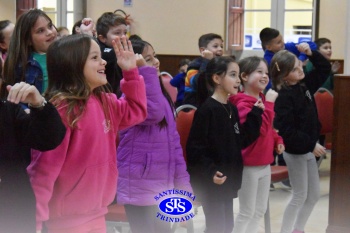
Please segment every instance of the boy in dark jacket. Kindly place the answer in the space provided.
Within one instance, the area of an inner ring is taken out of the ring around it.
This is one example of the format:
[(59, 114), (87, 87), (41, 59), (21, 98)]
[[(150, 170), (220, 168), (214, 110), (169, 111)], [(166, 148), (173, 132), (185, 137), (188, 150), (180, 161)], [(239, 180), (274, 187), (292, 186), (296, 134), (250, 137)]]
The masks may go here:
[(107, 77), (107, 80), (111, 87), (112, 92), (116, 94), (119, 98), (121, 96), (120, 85), (120, 80), (122, 79), (122, 75), (121, 68), (117, 65), (117, 61), (115, 53), (113, 49), (112, 42), (116, 37), (120, 37), (127, 34), (127, 23), (124, 16), (110, 12), (104, 12), (97, 21), (96, 28), (97, 33), (98, 43), (101, 49), (102, 57), (107, 63), (105, 67), (105, 73)]

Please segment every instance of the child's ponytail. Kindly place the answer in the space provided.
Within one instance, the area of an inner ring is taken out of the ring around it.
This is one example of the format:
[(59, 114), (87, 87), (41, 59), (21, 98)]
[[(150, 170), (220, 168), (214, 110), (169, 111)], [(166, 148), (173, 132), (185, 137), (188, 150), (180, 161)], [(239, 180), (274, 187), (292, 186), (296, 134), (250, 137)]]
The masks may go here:
[(208, 78), (205, 76), (207, 75), (205, 71), (203, 71), (198, 74), (199, 76), (197, 82), (198, 80), (198, 87), (196, 99), (199, 106), (204, 103), (205, 100), (210, 96), (211, 92), (209, 89), (209, 85), (207, 81)]

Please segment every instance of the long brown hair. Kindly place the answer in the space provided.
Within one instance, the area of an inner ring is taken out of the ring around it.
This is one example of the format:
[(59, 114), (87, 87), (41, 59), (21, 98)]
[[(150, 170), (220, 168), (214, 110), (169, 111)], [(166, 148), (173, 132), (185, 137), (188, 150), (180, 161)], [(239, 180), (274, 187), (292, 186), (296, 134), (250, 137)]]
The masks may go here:
[(86, 80), (83, 72), (86, 61), (88, 57), (93, 38), (84, 34), (76, 34), (58, 40), (49, 46), (47, 53), (47, 67), (49, 79), (49, 82), (47, 90), (44, 94), (45, 97), (57, 107), (67, 107), (66, 118), (67, 116), (67, 122), (70, 127), (75, 127), (77, 122), (81, 117), (86, 107), (87, 101), (92, 93), (94, 95), (101, 101), (106, 118), (106, 120), (110, 122), (111, 118), (108, 109), (108, 99), (101, 93), (109, 91), (104, 86), (98, 87), (93, 90), (91, 90)]
[(269, 71), (272, 82), (272, 85), (274, 89), (278, 91), (279, 90), (283, 87), (284, 88), (288, 88), (283, 79), (294, 69), (295, 62), (296, 56), (292, 53), (286, 50), (281, 50), (274, 55), (272, 59), (269, 67)]
[[(12, 85), (19, 81), (25, 81), (25, 76), (27, 63), (30, 55), (34, 50), (32, 43), (32, 38), (31, 31), (37, 21), (38, 17), (44, 17), (52, 24), (51, 20), (46, 14), (46, 13), (39, 9), (32, 9), (27, 12), (21, 15), (19, 19), (17, 20), (9, 46), (7, 58), (5, 62), (4, 71), (4, 82), (8, 85)], [(20, 74), (17, 74), (16, 71), (17, 67), (20, 67)]]

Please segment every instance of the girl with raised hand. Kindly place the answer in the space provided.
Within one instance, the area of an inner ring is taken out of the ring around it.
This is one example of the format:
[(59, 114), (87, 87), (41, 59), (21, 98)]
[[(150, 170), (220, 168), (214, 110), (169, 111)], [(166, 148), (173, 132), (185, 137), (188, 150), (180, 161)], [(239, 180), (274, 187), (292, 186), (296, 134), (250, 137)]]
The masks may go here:
[(274, 161), (273, 150), (280, 154), (284, 151), (284, 145), (282, 139), (273, 128), (273, 120), (275, 115), (274, 110), (274, 102), (279, 94), (271, 89), (264, 96), (263, 92), (269, 83), (268, 68), (267, 63), (264, 58), (254, 56), (245, 58), (239, 61), (240, 77), (244, 91), (230, 97), (229, 101), (237, 107), (240, 119), (242, 124), (246, 121), (248, 113), (250, 112), (257, 100), (261, 100), (264, 104), (265, 110), (262, 116), (262, 124), (260, 128), (260, 134), (257, 140), (249, 146), (242, 150), (243, 162), (243, 176), (241, 189), (238, 191), (239, 203), (239, 212), (235, 222), (233, 233), (258, 233), (259, 223), (262, 217), (266, 212), (270, 188), (271, 178), (271, 171), (270, 164)]
[(206, 221), (206, 233), (231, 233), (233, 228), (233, 198), (237, 197), (237, 191), (241, 188), (243, 166), (241, 149), (246, 147), (253, 142), (259, 137), (264, 104), (258, 99), (247, 116), (246, 122), (242, 125), (240, 123), (237, 108), (228, 101), (229, 94), (237, 94), (240, 85), (239, 74), (239, 65), (230, 57), (216, 57), (209, 61), (205, 72), (200, 74), (198, 82), (198, 90), (200, 106), (195, 113), (193, 122), (187, 143), (187, 163), (190, 176), (190, 180), (196, 196), (202, 204)]
[(179, 189), (192, 193), (192, 189), (189, 182), (189, 175), (186, 169), (186, 164), (184, 159), (174, 116), (174, 107), (171, 99), (161, 81), (159, 67), (160, 64), (152, 45), (145, 41), (137, 39), (131, 40), (135, 52), (139, 57), (138, 62), (139, 72), (145, 78), (147, 101), (147, 116), (146, 120), (139, 124), (124, 130), (120, 131), (120, 141), (117, 154), (118, 160), (118, 169), (119, 173), (117, 195), (117, 204), (124, 204), (130, 226), (133, 233), (141, 233), (145, 232), (152, 233), (171, 233), (170, 223), (157, 218), (158, 205), (161, 201), (154, 199), (158, 194), (168, 190)]
[(70, 36), (60, 39), (51, 45), (47, 54), (48, 61), (49, 85), (45, 97), (56, 106), (67, 130), (64, 140), (56, 149), (47, 152), (33, 151), (31, 164), (28, 169), (37, 201), (37, 230), (41, 231), (43, 222), (45, 222), (49, 233), (64, 232), (106, 232), (105, 220), (104, 216), (107, 212), (107, 207), (114, 199), (117, 186), (116, 143), (116, 138), (118, 131), (143, 121), (146, 116), (146, 104), (145, 87), (143, 79), (139, 74), (136, 65), (136, 58), (130, 42), (124, 37), (119, 38), (113, 43), (118, 62), (123, 71), (123, 79), (120, 83), (126, 97), (118, 99), (114, 94), (104, 92), (104, 85), (108, 82), (104, 72), (106, 63), (101, 57), (100, 47), (92, 37), (83, 34)]
[(292, 197), (288, 204), (284, 213), (281, 231), (281, 233), (302, 233), (310, 215), (319, 198), (320, 192), (318, 167), (314, 156), (318, 157), (326, 153), (325, 148), (318, 142), (320, 130), (320, 125), (313, 95), (316, 90), (322, 85), (330, 73), (331, 69), (331, 65), (329, 61), (316, 50), (312, 50), (307, 45), (298, 47), (299, 51), (305, 53), (315, 68), (311, 73), (304, 74), (301, 63), (294, 54), (287, 51), (279, 51), (272, 58), (270, 66), (270, 72), (274, 89), (279, 93), (275, 103), (275, 112), (274, 127), (278, 130), (284, 141), (285, 145), (285, 151), (283, 155), (288, 168), (289, 177), (292, 188)]

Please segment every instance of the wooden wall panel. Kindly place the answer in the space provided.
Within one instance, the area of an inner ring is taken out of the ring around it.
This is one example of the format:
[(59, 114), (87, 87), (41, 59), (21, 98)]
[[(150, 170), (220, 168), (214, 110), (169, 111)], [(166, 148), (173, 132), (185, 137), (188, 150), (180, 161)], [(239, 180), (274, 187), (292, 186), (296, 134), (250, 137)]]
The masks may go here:
[(16, 0), (16, 18), (17, 18), (22, 14), (32, 8), (36, 8), (37, 4), (36, 5), (36, 0)]
[(350, 145), (349, 141), (350, 137), (350, 110), (349, 106), (350, 98), (350, 76), (346, 75), (336, 75), (334, 82), (334, 107), (333, 111), (334, 113), (332, 147), (330, 183), (329, 206), (329, 221), (326, 233), (341, 233), (350, 232), (350, 173)]
[(188, 58), (186, 59), (188, 59), (192, 60), (200, 56), (188, 55), (163, 55), (157, 54), (158, 58), (160, 62), (160, 71), (165, 71), (169, 73), (173, 76), (175, 76), (179, 71), (179, 64), (180, 60)]

